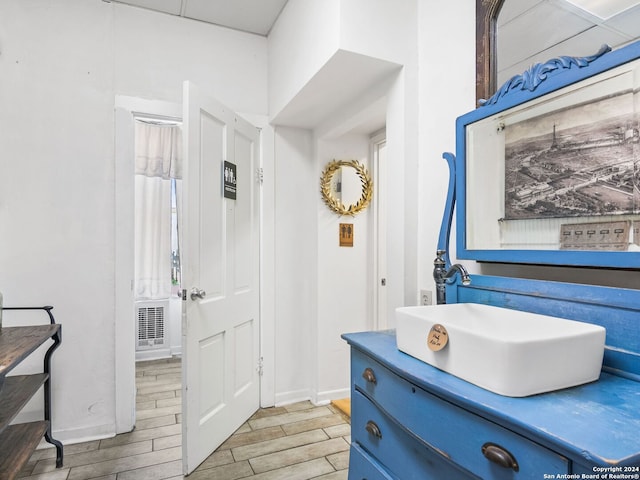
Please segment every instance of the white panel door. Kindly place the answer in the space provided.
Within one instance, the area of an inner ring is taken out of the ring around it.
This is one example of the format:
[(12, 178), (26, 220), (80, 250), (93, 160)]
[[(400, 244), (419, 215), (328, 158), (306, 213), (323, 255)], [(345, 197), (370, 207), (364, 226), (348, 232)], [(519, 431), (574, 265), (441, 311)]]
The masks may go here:
[[(183, 389), (183, 471), (189, 474), (258, 409), (259, 401), (259, 196), (256, 172), (259, 165), (259, 133), (256, 128), (213, 99), (207, 97), (192, 84), (185, 82), (183, 123), (185, 148), (183, 180), (184, 189), (183, 228)], [(224, 161), (236, 165), (236, 199), (223, 198)]]

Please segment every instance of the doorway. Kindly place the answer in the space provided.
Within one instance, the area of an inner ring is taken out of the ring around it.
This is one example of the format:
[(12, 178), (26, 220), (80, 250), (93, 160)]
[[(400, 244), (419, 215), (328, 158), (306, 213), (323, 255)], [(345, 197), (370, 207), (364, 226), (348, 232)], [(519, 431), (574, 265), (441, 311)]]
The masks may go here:
[(134, 279), (133, 283), (136, 332), (135, 337), (136, 361), (169, 358), (181, 355), (181, 290), (180, 237), (182, 177), (182, 141), (181, 120), (134, 114), (135, 135), (134, 161)]
[(380, 331), (389, 327), (388, 321), (389, 311), (387, 296), (387, 209), (386, 194), (387, 174), (386, 129), (371, 134), (370, 144), (375, 183), (374, 188), (376, 193), (373, 204), (373, 237), (374, 246), (373, 251), (374, 257), (373, 262), (374, 266), (373, 291), (374, 298), (373, 317), (374, 321), (373, 328)]
[(125, 96), (116, 96), (115, 103), (115, 214), (115, 277), (114, 281), (115, 297), (115, 371), (116, 433), (128, 433), (135, 427), (136, 401), (136, 318), (134, 285), (135, 271), (135, 251), (134, 247), (135, 227), (134, 209), (135, 201), (135, 119), (138, 117), (177, 122), (181, 119), (182, 113), (181, 105), (169, 102), (150, 100)]
[[(210, 241), (201, 234), (185, 236), (185, 242), (189, 243), (190, 258), (179, 257), (190, 265), (191, 278), (185, 276), (181, 302), (182, 324), (187, 326), (198, 320), (196, 333), (202, 331), (201, 324), (212, 325), (215, 323), (202, 321), (203, 314), (221, 298), (217, 289), (217, 275), (209, 274), (203, 276), (202, 265), (233, 265), (230, 261), (210, 263), (214, 257), (210, 255), (202, 262), (195, 259), (195, 253), (202, 255), (204, 250), (197, 245), (203, 239), (202, 245), (229, 245), (233, 249), (226, 252), (226, 257), (238, 260), (230, 271), (235, 281), (234, 295), (248, 291), (241, 282), (245, 279), (243, 272), (251, 268), (253, 283), (257, 293), (260, 286), (257, 263), (248, 262), (248, 258), (260, 259), (257, 248), (259, 244), (260, 192), (254, 181), (256, 168), (262, 158), (259, 152), (259, 129), (236, 116), (224, 121), (233, 128), (218, 128), (221, 122), (211, 121), (214, 115), (209, 115), (200, 121), (190, 122), (197, 127), (191, 131), (200, 132), (198, 127), (206, 127), (203, 137), (204, 141), (191, 141), (189, 151), (196, 151), (196, 146), (206, 146), (203, 156), (205, 168), (191, 168), (193, 182), (184, 190), (194, 193), (203, 185), (204, 199), (199, 210), (217, 214), (201, 216), (185, 207), (184, 225), (185, 231), (198, 226), (202, 218), (217, 225), (216, 220), (225, 219), (226, 230), (241, 233), (225, 242)], [(115, 294), (116, 298), (115, 350), (116, 378), (116, 433), (130, 432), (135, 424), (135, 324), (129, 320), (134, 317), (136, 290), (133, 241), (135, 229), (133, 207), (136, 195), (134, 176), (136, 146), (133, 132), (137, 118), (174, 121), (182, 117), (182, 106), (165, 102), (147, 100), (129, 97), (116, 97), (115, 138), (116, 168), (115, 176), (116, 212), (115, 224), (116, 262)], [(219, 362), (209, 362), (196, 353), (183, 351), (183, 396), (195, 398), (189, 403), (185, 397), (182, 413), (183, 426), (189, 424), (185, 419), (202, 415), (203, 396), (196, 394), (200, 384), (207, 388), (207, 393), (220, 383), (209, 379), (212, 369), (202, 369), (201, 364), (224, 366)], [(216, 185), (222, 186), (221, 169), (216, 168), (221, 153), (215, 148), (220, 145), (234, 147), (220, 157), (237, 167), (238, 200), (224, 202)], [(235, 329), (237, 346), (240, 340), (249, 339), (249, 331), (259, 332), (259, 303), (254, 300), (250, 304), (255, 306), (251, 323), (245, 321)], [(244, 358), (240, 354), (236, 359), (236, 368), (221, 369), (235, 373), (254, 372), (257, 359)], [(219, 343), (215, 334), (195, 343), (213, 354), (221, 350), (215, 348)], [(255, 234), (251, 235), (252, 256), (242, 254), (250, 245), (242, 235), (247, 231), (242, 220), (251, 219)], [(237, 130), (238, 135), (229, 141), (213, 134)], [(205, 235), (214, 239), (219, 228), (207, 223)], [(187, 327), (182, 334), (182, 345), (192, 346)], [(261, 353), (257, 336), (252, 345), (252, 358)], [(220, 409), (212, 408), (203, 413), (212, 419)], [(259, 407), (259, 389), (250, 390), (257, 394), (252, 412)], [(208, 442), (189, 441), (201, 451)], [(195, 96), (185, 91), (185, 103), (190, 104)], [(236, 386), (242, 391), (249, 391), (245, 384), (236, 382)], [(190, 120), (189, 111), (202, 112), (202, 108), (190, 108), (185, 113)], [(231, 113), (214, 102), (218, 110), (226, 115)], [(198, 368), (201, 373), (194, 376), (189, 367)], [(233, 402), (225, 400), (224, 405), (238, 404), (236, 395)], [(194, 294), (195, 285), (206, 287)], [(183, 446), (187, 446), (188, 435), (183, 435)], [(189, 461), (190, 469), (197, 465), (198, 461)], [(193, 209), (195, 199), (190, 197), (188, 202)], [(197, 177), (198, 173), (205, 176), (201, 183)], [(185, 447), (185, 459), (190, 450)], [(266, 351), (273, 350), (268, 343)], [(185, 127), (185, 139), (189, 138)], [(270, 390), (273, 384), (266, 384)], [(187, 358), (192, 360), (187, 366)], [(185, 287), (191, 294), (185, 293)]]

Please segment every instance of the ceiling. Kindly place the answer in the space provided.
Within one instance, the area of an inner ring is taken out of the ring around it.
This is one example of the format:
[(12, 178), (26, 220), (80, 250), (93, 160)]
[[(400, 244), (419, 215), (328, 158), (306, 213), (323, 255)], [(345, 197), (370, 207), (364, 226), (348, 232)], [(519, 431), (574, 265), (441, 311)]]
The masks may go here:
[(267, 36), (288, 0), (103, 0), (109, 2), (120, 3), (205, 22), (263, 36)]
[(505, 0), (498, 17), (497, 28), (498, 86), (514, 75), (522, 73), (532, 64), (543, 62), (562, 55), (575, 56), (587, 56), (595, 53), (603, 43), (615, 49), (640, 37), (640, 0)]
[[(498, 66), (499, 84), (516, 74), (521, 73), (534, 63), (545, 61), (560, 55), (585, 56), (596, 52), (604, 42), (615, 48), (640, 37), (640, 0), (504, 0), (498, 20)], [(263, 36), (267, 36), (288, 0), (103, 0), (116, 2), (222, 26)]]

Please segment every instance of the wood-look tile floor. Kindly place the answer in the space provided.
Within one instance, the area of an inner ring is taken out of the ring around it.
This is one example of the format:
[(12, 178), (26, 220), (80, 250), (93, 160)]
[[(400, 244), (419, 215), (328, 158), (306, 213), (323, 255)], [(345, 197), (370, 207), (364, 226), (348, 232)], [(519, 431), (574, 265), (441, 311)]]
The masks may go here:
[[(181, 368), (179, 359), (137, 362), (137, 417), (135, 430), (112, 438), (65, 446), (63, 468), (55, 469), (55, 450), (50, 448), (36, 451), (21, 473), (21, 480), (175, 480), (184, 478), (181, 473)], [(307, 480), (347, 480), (350, 435), (349, 419), (332, 405), (315, 407), (309, 401), (286, 406), (262, 409), (256, 413), (187, 478), (191, 480)]]

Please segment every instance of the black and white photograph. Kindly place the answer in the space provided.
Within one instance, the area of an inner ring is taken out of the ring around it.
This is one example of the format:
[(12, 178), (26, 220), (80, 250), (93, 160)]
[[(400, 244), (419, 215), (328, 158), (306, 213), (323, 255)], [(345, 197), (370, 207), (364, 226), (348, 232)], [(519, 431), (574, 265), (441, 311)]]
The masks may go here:
[(505, 127), (505, 220), (558, 217), (638, 214), (640, 201), (640, 177), (638, 116), (633, 111), (633, 94), (624, 93), (548, 113)]

